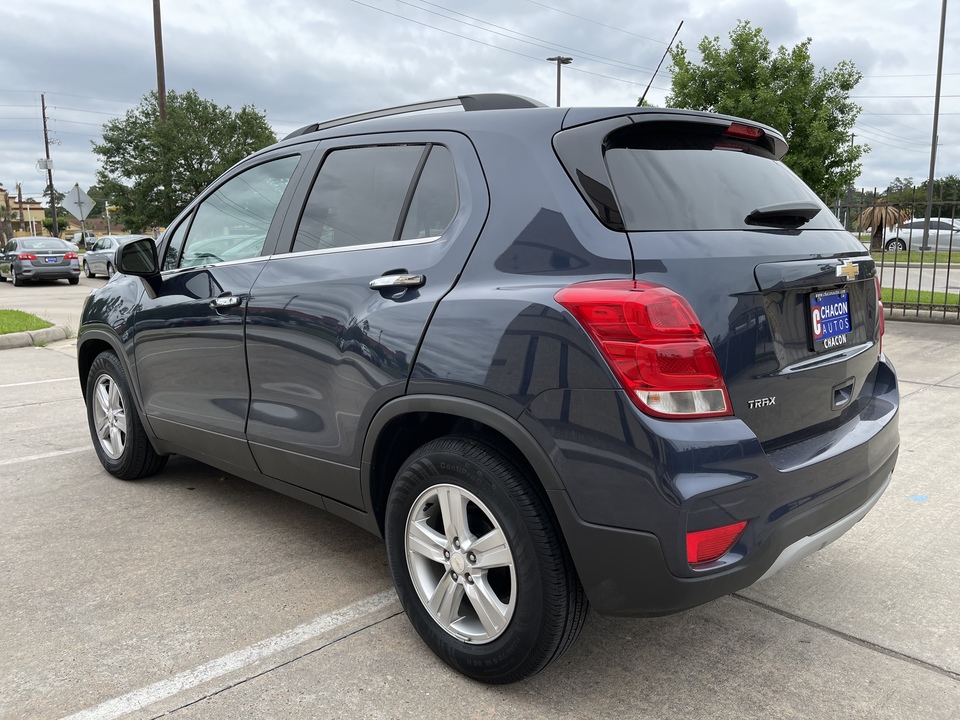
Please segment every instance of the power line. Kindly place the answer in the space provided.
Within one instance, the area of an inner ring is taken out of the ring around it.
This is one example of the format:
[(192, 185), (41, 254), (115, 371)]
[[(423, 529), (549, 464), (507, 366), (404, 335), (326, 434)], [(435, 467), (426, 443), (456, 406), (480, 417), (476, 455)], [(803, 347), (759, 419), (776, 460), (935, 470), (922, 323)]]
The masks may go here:
[(859, 127), (864, 127), (869, 129), (873, 132), (881, 133), (883, 135), (888, 136), (892, 139), (898, 140), (909, 143), (921, 145), (925, 147), (929, 147), (929, 141), (916, 141), (890, 132), (858, 121), (856, 124)]
[[(640, 70), (646, 72), (653, 72), (653, 69), (619, 61), (609, 57), (597, 55), (575, 48), (558, 44), (546, 39), (536, 37), (453, 10), (448, 9), (427, 0), (419, 0), (424, 4), (439, 7), (449, 12), (492, 27), (520, 36), (516, 38), (508, 36), (493, 30), (478, 29), (505, 37), (509, 39), (534, 45), (551, 51), (562, 50), (591, 58), (599, 58), (592, 60), (598, 63), (630, 70)], [(477, 26), (419, 6), (405, 0), (396, 0), (396, 2), (427, 12), (476, 28)], [(537, 41), (537, 43), (531, 43), (520, 38), (527, 38)]]
[[(530, 59), (539, 63), (543, 62), (541, 58), (506, 48), (474, 38), (456, 33), (452, 31), (441, 28), (365, 3), (360, 0), (348, 0), (349, 2), (416, 24), (462, 39), (505, 52)], [(577, 68), (571, 67), (570, 70), (594, 76), (643, 87), (642, 83), (592, 72)], [(667, 89), (657, 87), (656, 89), (663, 90)]]
[(610, 29), (618, 31), (629, 35), (665, 45), (669, 44), (664, 41), (642, 35), (620, 28), (602, 23), (593, 19), (574, 14), (564, 10), (544, 4), (535, 0), (525, 0), (529, 3), (588, 22)]
[(903, 151), (923, 154), (927, 154), (928, 150), (922, 150), (911, 148), (907, 148), (889, 143), (869, 136), (860, 129), (861, 138), (862, 136), (872, 143), (875, 143)]

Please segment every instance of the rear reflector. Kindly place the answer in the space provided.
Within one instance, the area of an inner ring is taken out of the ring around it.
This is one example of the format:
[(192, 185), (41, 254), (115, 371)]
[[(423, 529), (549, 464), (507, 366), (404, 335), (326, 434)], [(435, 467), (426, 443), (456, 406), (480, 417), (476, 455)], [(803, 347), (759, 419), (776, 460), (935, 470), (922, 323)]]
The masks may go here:
[(737, 523), (707, 530), (687, 533), (686, 539), (688, 563), (692, 565), (714, 561), (720, 558), (728, 552), (739, 538), (747, 524), (747, 520)]
[(713, 349), (691, 307), (682, 296), (663, 286), (629, 280), (607, 280), (580, 283), (563, 288), (555, 296), (556, 301), (569, 310), (594, 341), (609, 366), (634, 403), (647, 414), (667, 418), (697, 418), (732, 415), (731, 405)]

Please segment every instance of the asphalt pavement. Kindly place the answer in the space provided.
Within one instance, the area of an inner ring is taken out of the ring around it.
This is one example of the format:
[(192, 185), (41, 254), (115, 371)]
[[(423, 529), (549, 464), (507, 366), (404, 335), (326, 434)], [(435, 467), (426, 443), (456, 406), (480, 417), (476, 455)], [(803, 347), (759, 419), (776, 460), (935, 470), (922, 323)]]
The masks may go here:
[[(76, 373), (75, 339), (0, 351), (0, 718), (383, 718), (904, 718), (956, 720), (960, 715), (960, 581), (960, 510), (958, 442), (960, 435), (960, 326), (890, 321), (883, 347), (897, 367), (902, 391), (900, 460), (890, 487), (870, 514), (835, 544), (745, 591), (678, 615), (650, 620), (613, 619), (591, 614), (579, 641), (561, 660), (531, 680), (507, 687), (485, 687), (456, 674), (426, 650), (395, 601), (382, 541), (335, 517), (185, 458), (173, 458), (161, 475), (139, 482), (120, 482), (103, 471), (93, 450)], [(18, 307), (67, 324), (94, 282), (82, 278), (80, 286), (0, 287), (0, 307)]]

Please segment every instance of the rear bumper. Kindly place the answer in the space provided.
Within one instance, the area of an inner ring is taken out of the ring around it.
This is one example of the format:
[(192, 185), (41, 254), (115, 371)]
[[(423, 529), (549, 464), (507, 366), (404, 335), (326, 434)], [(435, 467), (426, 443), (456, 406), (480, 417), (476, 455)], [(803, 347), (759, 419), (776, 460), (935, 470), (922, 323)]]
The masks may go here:
[(19, 274), (25, 279), (43, 279), (47, 280), (64, 279), (79, 277), (80, 273), (80, 269), (79, 265), (73, 266), (53, 266), (33, 265), (31, 266), (22, 266)]
[[(898, 394), (893, 368), (881, 361), (857, 418), (812, 442), (768, 456), (745, 425), (735, 420), (670, 423), (651, 422), (630, 412), (629, 401), (611, 405), (611, 399), (595, 392), (560, 403), (561, 417), (548, 418), (549, 398), (528, 408), (557, 445), (551, 455), (565, 488), (549, 495), (586, 593), (597, 612), (610, 615), (653, 616), (680, 611), (740, 590), (819, 549), (841, 536), (872, 509), (889, 483), (899, 453)], [(686, 560), (685, 533), (740, 521), (748, 520), (746, 530), (728, 554), (706, 567), (691, 567)], [(582, 422), (575, 426), (568, 420), (579, 415)]]
[(849, 491), (846, 498), (824, 502), (782, 522), (749, 556), (721, 571), (699, 577), (679, 577), (670, 572), (665, 562), (663, 548), (653, 534), (589, 524), (578, 518), (565, 493), (550, 493), (554, 508), (564, 532), (582, 583), (594, 609), (604, 615), (639, 617), (665, 615), (691, 608), (743, 589), (818, 550), (841, 536), (867, 514), (887, 488), (896, 460), (895, 454), (876, 475)]

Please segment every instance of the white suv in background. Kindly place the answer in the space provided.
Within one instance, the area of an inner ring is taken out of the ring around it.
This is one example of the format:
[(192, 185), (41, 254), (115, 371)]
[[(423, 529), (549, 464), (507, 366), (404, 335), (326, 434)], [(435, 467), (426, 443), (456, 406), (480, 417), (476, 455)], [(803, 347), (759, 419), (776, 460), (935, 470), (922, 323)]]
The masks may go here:
[(923, 236), (924, 218), (918, 218), (905, 221), (901, 227), (894, 230), (895, 235), (885, 240), (885, 249), (889, 251), (906, 250), (908, 246), (912, 249), (917, 249), (945, 251), (950, 249), (953, 244), (960, 246), (960, 238), (956, 237), (960, 230), (960, 220), (935, 217), (930, 219), (928, 244), (923, 246)]

